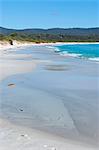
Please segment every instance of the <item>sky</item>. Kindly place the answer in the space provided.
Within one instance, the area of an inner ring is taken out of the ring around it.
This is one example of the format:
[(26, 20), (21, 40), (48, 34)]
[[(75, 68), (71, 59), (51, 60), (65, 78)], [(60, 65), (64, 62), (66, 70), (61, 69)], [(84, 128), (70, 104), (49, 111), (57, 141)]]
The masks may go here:
[(86, 28), (93, 27), (99, 27), (99, 0), (0, 0), (0, 26), (8, 28), (20, 29), (27, 28), (45, 28), (43, 29), (52, 28), (58, 28), (56, 27), (63, 28), (69, 28), (82, 27)]

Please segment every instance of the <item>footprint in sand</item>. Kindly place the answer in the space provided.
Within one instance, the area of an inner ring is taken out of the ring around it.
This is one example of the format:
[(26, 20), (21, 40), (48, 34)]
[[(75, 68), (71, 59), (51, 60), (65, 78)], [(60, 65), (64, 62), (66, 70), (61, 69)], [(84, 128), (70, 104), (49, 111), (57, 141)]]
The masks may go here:
[(20, 137), (17, 138), (17, 140), (21, 140), (23, 138), (30, 140), (32, 139), (26, 134), (21, 134)]

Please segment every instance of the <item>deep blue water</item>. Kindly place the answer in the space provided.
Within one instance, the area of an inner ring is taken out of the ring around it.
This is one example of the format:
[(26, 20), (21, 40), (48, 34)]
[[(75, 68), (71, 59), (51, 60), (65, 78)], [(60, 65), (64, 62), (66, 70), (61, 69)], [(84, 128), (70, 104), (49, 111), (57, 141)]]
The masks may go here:
[(76, 45), (66, 45), (54, 46), (56, 47), (56, 51), (61, 54), (66, 55), (68, 55), (76, 57), (86, 58), (95, 59), (95, 57), (98, 61), (99, 57), (99, 44), (78, 44)]

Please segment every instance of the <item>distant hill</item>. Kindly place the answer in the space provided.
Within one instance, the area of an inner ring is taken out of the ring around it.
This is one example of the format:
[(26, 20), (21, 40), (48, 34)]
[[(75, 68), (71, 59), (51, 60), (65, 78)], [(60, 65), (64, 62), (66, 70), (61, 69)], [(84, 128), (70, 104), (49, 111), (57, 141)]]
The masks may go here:
[(27, 29), (19, 30), (13, 29), (9, 29), (1, 27), (0, 28), (0, 40), (16, 40), (29, 41), (38, 43), (43, 42), (99, 42), (99, 30), (98, 26), (97, 28), (67, 28), (69, 29), (59, 28), (43, 29)]
[(68, 29), (62, 28), (58, 28), (44, 29), (25, 29), (21, 30), (13, 29), (9, 29), (1, 27), (0, 28), (0, 34), (7, 35), (12, 34), (10, 33), (14, 33), (29, 34), (27, 35), (32, 34), (52, 34), (59, 35), (59, 34), (71, 36), (86, 36), (95, 35), (99, 35), (99, 27), (95, 28), (66, 28)]

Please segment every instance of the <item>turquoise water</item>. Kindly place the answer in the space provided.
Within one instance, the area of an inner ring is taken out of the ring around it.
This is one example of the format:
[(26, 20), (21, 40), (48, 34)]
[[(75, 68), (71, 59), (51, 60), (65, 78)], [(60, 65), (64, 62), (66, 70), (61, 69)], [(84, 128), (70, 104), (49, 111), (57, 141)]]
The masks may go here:
[(98, 62), (99, 58), (99, 44), (79, 44), (75, 45), (66, 45), (54, 46), (56, 47), (56, 51), (61, 54), (66, 55), (77, 57), (86, 58), (95, 60), (95, 58)]

